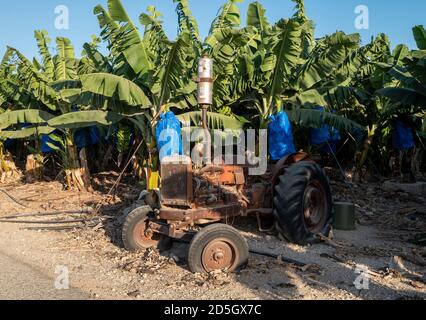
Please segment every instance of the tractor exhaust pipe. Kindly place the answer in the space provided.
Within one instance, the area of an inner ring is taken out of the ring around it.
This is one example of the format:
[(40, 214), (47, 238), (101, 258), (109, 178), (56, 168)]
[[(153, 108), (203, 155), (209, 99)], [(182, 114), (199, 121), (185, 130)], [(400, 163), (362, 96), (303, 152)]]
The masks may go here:
[(199, 61), (198, 66), (198, 76), (197, 80), (198, 84), (198, 88), (197, 101), (201, 108), (202, 112), (202, 128), (204, 129), (205, 133), (206, 142), (204, 152), (204, 161), (206, 164), (211, 162), (211, 141), (208, 123), (208, 109), (213, 103), (213, 61), (208, 55), (204, 55)]
[(213, 103), (213, 60), (208, 57), (208, 55), (204, 55), (199, 61), (198, 68), (198, 80), (197, 78), (198, 86), (198, 94), (197, 99), (202, 111), (202, 125), (203, 129), (208, 130), (208, 120), (207, 113), (208, 109)]

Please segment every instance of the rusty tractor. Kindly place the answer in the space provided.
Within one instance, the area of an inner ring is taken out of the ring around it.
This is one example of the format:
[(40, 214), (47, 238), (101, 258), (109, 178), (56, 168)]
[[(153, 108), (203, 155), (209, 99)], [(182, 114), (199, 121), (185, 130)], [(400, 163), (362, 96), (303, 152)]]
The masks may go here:
[[(145, 205), (134, 210), (127, 216), (122, 231), (122, 237), (126, 249), (132, 251), (142, 250), (153, 247), (163, 250), (169, 248), (173, 239), (188, 239), (190, 243), (187, 258), (189, 270), (196, 273), (207, 273), (219, 270), (236, 271), (248, 262), (249, 250), (247, 242), (240, 232), (230, 225), (235, 217), (257, 216), (260, 231), (276, 230), (287, 240), (304, 246), (318, 241), (320, 235), (327, 236), (331, 230), (332, 214), (332, 197), (328, 179), (322, 168), (308, 157), (307, 153), (299, 152), (288, 156), (273, 164), (269, 164), (267, 172), (260, 176), (248, 175), (251, 164), (230, 165), (222, 164), (206, 165), (200, 168), (194, 166), (190, 157), (182, 156), (173, 156), (164, 158), (161, 163), (161, 189), (146, 193), (144, 199)], [(211, 97), (199, 94), (203, 112), (203, 125), (206, 129), (206, 106), (211, 103)], [(212, 85), (212, 77), (202, 77), (206, 62), (200, 61), (200, 73), (199, 82)], [(211, 69), (211, 64), (207, 58), (207, 69)], [(202, 93), (210, 90), (201, 88)]]

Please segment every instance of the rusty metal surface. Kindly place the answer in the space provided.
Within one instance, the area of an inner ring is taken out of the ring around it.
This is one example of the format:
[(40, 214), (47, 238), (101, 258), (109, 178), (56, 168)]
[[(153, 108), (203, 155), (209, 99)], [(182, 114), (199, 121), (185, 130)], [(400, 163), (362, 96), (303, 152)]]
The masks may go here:
[(230, 205), (219, 205), (211, 207), (205, 208), (184, 209), (180, 209), (168, 207), (162, 207), (159, 211), (159, 218), (163, 220), (172, 221), (178, 221), (185, 222), (189, 224), (193, 223), (199, 220), (206, 220), (219, 221), (228, 218), (237, 216), (241, 214), (241, 209), (242, 209), (240, 204), (232, 204)]
[(217, 270), (225, 270), (223, 269), (232, 270), (235, 268), (236, 264), (239, 260), (239, 253), (235, 245), (228, 240), (223, 238), (219, 238), (214, 240), (207, 245), (204, 249), (201, 258), (202, 263), (204, 268), (207, 272), (211, 272)]
[(266, 194), (268, 187), (268, 185), (264, 183), (258, 183), (254, 184), (249, 188), (244, 189), (244, 193), (250, 201), (249, 209), (253, 209), (258, 208), (263, 208), (265, 205), (265, 200)]
[(222, 185), (243, 185), (245, 182), (245, 175), (244, 170), (241, 166), (225, 165), (221, 166), (217, 165), (211, 165), (205, 167), (198, 172), (198, 176), (207, 180), (213, 185), (217, 186)]
[[(264, 212), (268, 212), (270, 199), (268, 195), (271, 187), (269, 183), (258, 178), (254, 182), (248, 177), (246, 168), (242, 166), (224, 165), (209, 165), (193, 173), (193, 198), (192, 202), (174, 197), (167, 188), (167, 193), (163, 195), (162, 207), (159, 211), (158, 218), (169, 222), (183, 222), (183, 226), (194, 225), (199, 221), (219, 221), (238, 216), (245, 216), (249, 213)], [(175, 166), (168, 166), (163, 170), (168, 170), (170, 176), (186, 171), (190, 170), (189, 166), (178, 168)], [(181, 192), (182, 184), (170, 181), (175, 189)]]
[(162, 185), (161, 193), (162, 197), (162, 203), (167, 205), (190, 206), (193, 200), (193, 186), (192, 163), (162, 163), (161, 167)]
[(149, 228), (157, 235), (163, 235), (172, 238), (176, 239), (180, 239), (184, 237), (186, 235), (186, 231), (185, 229), (186, 225), (180, 226), (181, 225), (177, 226), (175, 224), (171, 223), (170, 224), (158, 222), (159, 221), (150, 221), (149, 224)]
[(135, 227), (133, 231), (133, 237), (136, 243), (140, 248), (144, 248), (148, 249), (149, 248), (154, 247), (158, 244), (161, 239), (160, 235), (154, 232), (154, 230), (150, 228), (150, 224), (148, 220), (146, 220), (138, 223)]
[(182, 237), (186, 231), (199, 223), (205, 223), (221, 221), (238, 216), (245, 216), (249, 214), (255, 214), (270, 215), (273, 207), (273, 198), (275, 182), (288, 166), (300, 161), (310, 161), (308, 154), (299, 152), (286, 157), (270, 168), (266, 174), (260, 177), (249, 177), (248, 172), (248, 166), (242, 165), (209, 165), (197, 171), (192, 172), (192, 163), (180, 164), (162, 164), (162, 203), (157, 215), (158, 221), (164, 221), (165, 225), (158, 224), (155, 228), (155, 232), (166, 234), (172, 237)]

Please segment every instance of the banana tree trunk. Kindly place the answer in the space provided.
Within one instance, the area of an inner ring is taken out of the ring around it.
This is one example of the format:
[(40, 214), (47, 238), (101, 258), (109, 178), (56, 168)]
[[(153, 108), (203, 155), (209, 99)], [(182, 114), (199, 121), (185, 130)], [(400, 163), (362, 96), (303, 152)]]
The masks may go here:
[(5, 183), (7, 179), (8, 180), (12, 178), (16, 178), (20, 176), (20, 174), (15, 164), (12, 156), (9, 152), (5, 150), (3, 145), (0, 141), (0, 183)]
[(134, 176), (141, 180), (145, 180), (144, 179), (148, 180), (147, 176), (143, 167), (142, 165), (141, 167), (140, 161), (139, 161), (137, 156), (136, 156), (132, 158), (132, 168)]
[(42, 154), (41, 153), (41, 146), (40, 141), (37, 137), (35, 140), (35, 146), (34, 150), (36, 150), (38, 154), (32, 154), (28, 155), (26, 161), (25, 180), (27, 183), (31, 183), (38, 182), (43, 180), (44, 166), (44, 158)]
[(80, 162), (81, 166), (82, 177), (86, 187), (89, 192), (93, 192), (94, 191), (91, 185), (91, 179), (90, 172), (87, 159), (86, 150), (85, 148), (82, 148), (79, 153)]
[(104, 156), (102, 162), (100, 169), (101, 171), (105, 171), (112, 158), (112, 154), (114, 149), (114, 146), (113, 145), (109, 145), (107, 151), (106, 151)]
[(85, 191), (92, 192), (93, 190), (90, 179), (90, 173), (88, 169), (87, 162), (86, 154), (84, 148), (80, 153), (81, 159), (77, 151), (77, 148), (73, 141), (72, 134), (68, 134), (66, 141), (66, 145), (68, 161), (65, 171), (66, 177), (67, 185), (69, 189), (76, 188), (80, 191)]
[(363, 172), (363, 168), (367, 160), (373, 141), (377, 128), (374, 126), (370, 129), (368, 129), (368, 134), (364, 141), (362, 150), (358, 157), (356, 161), (356, 165), (355, 180), (360, 181), (362, 180), (364, 175)]
[[(160, 164), (159, 156), (159, 152), (157, 149), (157, 143), (155, 137), (155, 131), (156, 125), (152, 125), (152, 131), (147, 133), (145, 137), (144, 144), (141, 148), (145, 148), (147, 158), (143, 161), (143, 165), (141, 167), (141, 159), (137, 159), (139, 158), (143, 152), (141, 150), (137, 153), (132, 161), (134, 174), (141, 179), (144, 179), (148, 188), (153, 175), (156, 176), (159, 170)], [(135, 145), (140, 145), (142, 137), (137, 137), (135, 141)]]
[(42, 155), (38, 154), (36, 155), (32, 154), (27, 156), (26, 162), (25, 175), (25, 180), (27, 183), (31, 183), (38, 182), (43, 180), (43, 159)]
[(414, 164), (415, 152), (415, 148), (411, 148), (413, 149), (405, 150), (400, 152), (400, 166), (401, 182), (404, 183), (414, 183), (416, 182)]

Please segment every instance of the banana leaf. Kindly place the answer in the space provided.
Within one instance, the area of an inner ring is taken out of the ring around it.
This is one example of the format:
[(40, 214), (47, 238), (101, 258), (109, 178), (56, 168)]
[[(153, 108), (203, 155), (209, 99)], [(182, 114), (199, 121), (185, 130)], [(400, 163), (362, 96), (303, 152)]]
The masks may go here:
[[(209, 129), (224, 129), (237, 130), (243, 128), (243, 123), (237, 119), (223, 115), (215, 113), (208, 112), (207, 115)], [(201, 126), (202, 118), (202, 111), (197, 111), (195, 112), (191, 112), (179, 115), (177, 117), (182, 124), (187, 127), (193, 125), (197, 126)]]
[(269, 30), (270, 26), (267, 20), (265, 12), (266, 12), (265, 8), (257, 1), (250, 4), (249, 5), (247, 13), (247, 24), (248, 26), (252, 26), (254, 27), (261, 32), (265, 32)]
[(55, 117), (51, 114), (40, 110), (29, 109), (24, 110), (20, 110), (7, 112), (0, 114), (0, 130), (6, 129), (14, 125), (21, 124), (43, 124)]
[(61, 115), (52, 119), (48, 121), (48, 126), (59, 129), (78, 129), (91, 126), (98, 125), (103, 125), (107, 126), (112, 125), (124, 119), (124, 116), (120, 115), (116, 113), (104, 111), (95, 110), (93, 111), (85, 111), (73, 112)]
[(385, 89), (377, 90), (377, 94), (384, 96), (395, 102), (401, 103), (401, 104), (418, 106), (426, 109), (426, 96), (420, 93), (415, 90), (407, 88), (383, 88)]
[(5, 139), (25, 139), (34, 136), (42, 135), (46, 134), (50, 134), (55, 131), (55, 128), (53, 128), (46, 126), (39, 126), (41, 127), (25, 128), (20, 130), (0, 131), (0, 138)]
[(426, 50), (426, 31), (424, 27), (420, 25), (419, 26), (415, 26), (413, 29), (413, 33), (418, 47), (420, 50)]
[(335, 128), (342, 131), (353, 132), (357, 130), (365, 131), (365, 128), (357, 123), (342, 116), (317, 110), (311, 109), (296, 109), (287, 111), (290, 120), (297, 125), (314, 128), (321, 128), (325, 124)]
[(140, 87), (131, 81), (119, 76), (103, 73), (97, 73), (95, 74), (81, 75), (80, 77), (83, 92), (89, 92), (111, 98), (126, 104), (129, 106), (135, 106), (143, 109), (147, 109), (151, 107), (152, 103)]

